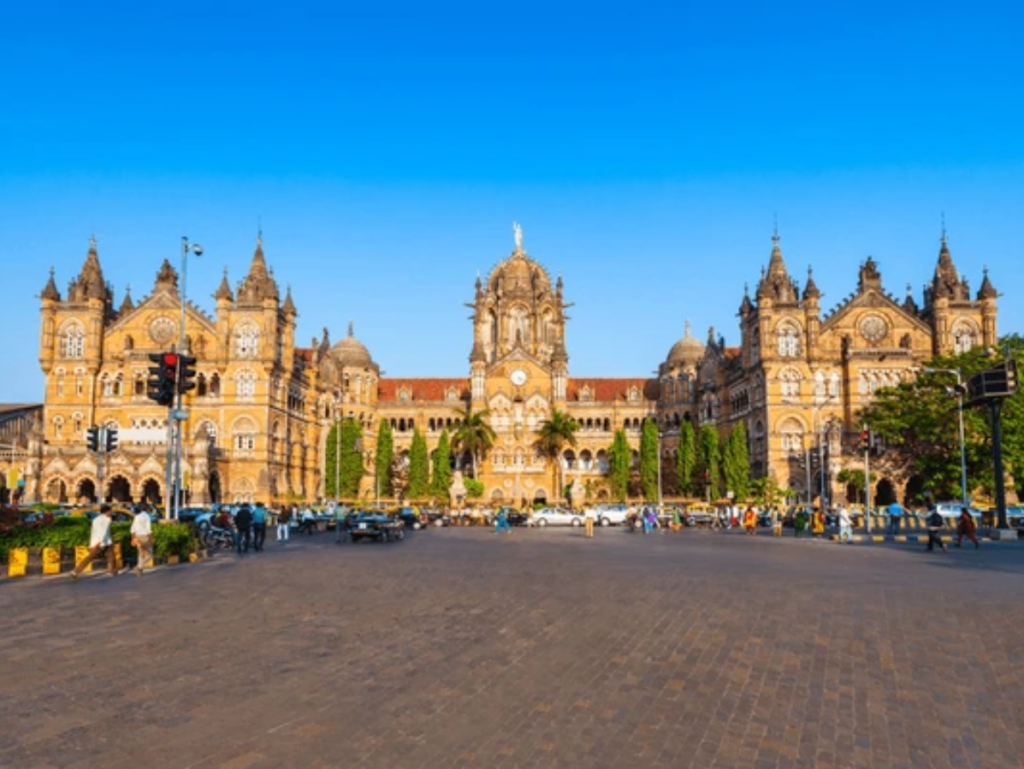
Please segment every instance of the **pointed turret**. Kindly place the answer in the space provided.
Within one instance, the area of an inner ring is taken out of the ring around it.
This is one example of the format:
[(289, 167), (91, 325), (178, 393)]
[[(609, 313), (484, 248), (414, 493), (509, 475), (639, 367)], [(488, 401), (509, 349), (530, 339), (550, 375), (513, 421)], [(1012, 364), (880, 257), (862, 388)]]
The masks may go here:
[(983, 281), (977, 295), (977, 300), (995, 299), (999, 296), (991, 281), (989, 275), (989, 271), (986, 266), (983, 271)]
[(772, 236), (773, 246), (768, 267), (763, 273), (757, 293), (759, 299), (767, 298), (779, 302), (795, 302), (798, 295), (788, 274), (779, 243), (780, 239), (777, 232)]
[(90, 299), (108, 300), (109, 296), (98, 257), (96, 237), (91, 237), (90, 241), (89, 250), (82, 268), (78, 276), (69, 286), (69, 301), (80, 302)]
[(803, 301), (812, 300), (816, 301), (820, 299), (822, 295), (813, 278), (813, 274), (812, 267), (808, 266), (808, 278), (803, 293)]
[(125, 295), (118, 311), (119, 315), (124, 315), (130, 312), (134, 309), (134, 304), (131, 295), (130, 285), (126, 285)]
[(154, 289), (154, 293), (165, 291), (169, 293), (176, 294), (178, 290), (178, 275), (168, 259), (164, 259), (155, 281)]
[(914, 298), (912, 284), (907, 283), (906, 288), (906, 296), (902, 306), (905, 311), (910, 314), (915, 315), (919, 312), (919, 308)]
[(278, 288), (267, 266), (262, 247), (262, 236), (259, 235), (249, 271), (239, 288), (238, 295), (239, 302), (246, 303), (259, 303), (267, 299), (277, 299), (279, 295)]
[(744, 286), (744, 293), (739, 310), (739, 314), (744, 317), (748, 316), (753, 311), (754, 307), (749, 294), (749, 284), (745, 283)]
[(228, 268), (225, 266), (221, 283), (213, 296), (217, 301), (224, 300), (229, 302), (233, 301), (233, 295), (228, 278)]
[(938, 260), (933, 281), (934, 298), (959, 299), (962, 292), (962, 287), (959, 275), (951, 256), (948, 246), (946, 233), (943, 232)]
[(297, 310), (293, 300), (290, 284), (286, 290), (286, 296), (281, 309), (287, 314), (294, 316), (297, 314)]
[(55, 284), (55, 271), (53, 267), (51, 267), (48, 280), (40, 295), (40, 299), (58, 302), (61, 300), (61, 296)]

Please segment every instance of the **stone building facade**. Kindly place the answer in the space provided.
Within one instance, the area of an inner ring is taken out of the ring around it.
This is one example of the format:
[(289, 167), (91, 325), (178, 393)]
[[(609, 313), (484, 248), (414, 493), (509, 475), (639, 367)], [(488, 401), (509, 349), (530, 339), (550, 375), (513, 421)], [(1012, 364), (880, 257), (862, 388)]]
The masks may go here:
[[(333, 346), (327, 329), (306, 348), (295, 344), (296, 306), (289, 290), (283, 297), (258, 240), (247, 274), (233, 289), (226, 273), (215, 293), (213, 315), (188, 303), (184, 346), (199, 360), (197, 386), (186, 398), (184, 478), (191, 502), (322, 499), (327, 436), (338, 419), (354, 418), (363, 426), (364, 495), (373, 495), (375, 439), (381, 419), (394, 428), (396, 454), (407, 452), (417, 428), (433, 451), (443, 430), (455, 431), (467, 410), (486, 410), (498, 440), (476, 470), (489, 501), (560, 500), (559, 488), (577, 479), (596, 499), (606, 495), (607, 452), (616, 429), (624, 429), (635, 452), (644, 419), (656, 419), (661, 430), (663, 456), (671, 458), (682, 422), (715, 425), (723, 434), (741, 419), (746, 427), (755, 475), (774, 475), (782, 485), (807, 492), (806, 450), (820, 440), (829, 444), (830, 479), (856, 458), (850, 453), (858, 412), (877, 388), (904, 380), (932, 355), (996, 342), (996, 293), (986, 274), (976, 296), (956, 270), (944, 237), (937, 266), (920, 307), (910, 295), (901, 301), (884, 291), (878, 265), (870, 258), (861, 265), (856, 291), (825, 315), (811, 274), (802, 288), (789, 276), (777, 237), (754, 297), (745, 295), (740, 306), (740, 344), (731, 348), (711, 330), (706, 345), (694, 338), (688, 325), (653, 377), (581, 378), (571, 376), (566, 334), (564, 285), (525, 252), (518, 229), (514, 251), (475, 284), (468, 374), (449, 378), (386, 378), (351, 326)], [(146, 398), (149, 354), (170, 349), (178, 342), (178, 275), (165, 260), (148, 295), (136, 303), (128, 290), (118, 305), (103, 273), (94, 241), (79, 272), (62, 297), (52, 273), (41, 295), (40, 363), (46, 377), (41, 435), (25, 465), (26, 499), (163, 500), (167, 411)], [(535, 430), (556, 409), (567, 411), (580, 425), (576, 444), (554, 463), (534, 450)], [(91, 425), (118, 426), (121, 438), (101, 480), (95, 458), (85, 450), (84, 431)], [(470, 456), (455, 459), (469, 472)]]

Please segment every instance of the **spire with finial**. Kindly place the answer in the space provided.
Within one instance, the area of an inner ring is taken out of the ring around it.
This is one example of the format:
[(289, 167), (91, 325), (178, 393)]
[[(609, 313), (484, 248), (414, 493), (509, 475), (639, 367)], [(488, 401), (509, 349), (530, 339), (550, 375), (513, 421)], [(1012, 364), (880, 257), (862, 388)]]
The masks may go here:
[(961, 298), (963, 287), (957, 270), (951, 256), (949, 249), (944, 217), (943, 220), (940, 251), (933, 281), (933, 295), (937, 298), (942, 297), (952, 299)]
[(49, 278), (40, 295), (40, 299), (59, 302), (61, 298), (59, 291), (56, 286), (55, 281), (55, 269), (51, 266), (49, 273)]
[(813, 278), (813, 269), (809, 264), (808, 269), (808, 276), (803, 295), (803, 300), (817, 300), (821, 298), (821, 293), (816, 284)]
[(108, 299), (107, 289), (97, 251), (97, 240), (94, 235), (89, 238), (89, 249), (81, 270), (77, 278), (71, 284), (69, 296), (70, 301), (84, 301), (88, 299)]
[(124, 315), (130, 312), (134, 309), (134, 304), (131, 295), (131, 291), (130, 284), (126, 284), (125, 295), (118, 311), (119, 315)]
[(772, 238), (773, 245), (767, 270), (762, 269), (762, 277), (757, 293), (759, 298), (768, 298), (780, 302), (795, 302), (798, 295), (788, 274), (783, 257), (776, 225)]
[(255, 249), (248, 273), (239, 287), (238, 296), (239, 302), (248, 303), (258, 303), (268, 299), (277, 299), (279, 294), (272, 272), (268, 268), (262, 246), (262, 231), (260, 230), (258, 235)]
[(233, 295), (228, 278), (228, 269), (225, 265), (223, 272), (222, 280), (218, 288), (213, 296), (217, 300), (225, 300), (229, 302), (233, 301)]
[(983, 280), (978, 292), (977, 297), (978, 300), (996, 299), (998, 297), (998, 293), (994, 287), (989, 277), (989, 270), (986, 265), (983, 270)]
[(354, 338), (354, 321), (350, 320), (348, 321), (347, 336), (350, 338)]
[(165, 258), (157, 275), (154, 288), (154, 292), (162, 290), (172, 293), (176, 293), (178, 288), (178, 274), (171, 264), (169, 260)]
[(293, 316), (297, 314), (296, 307), (293, 300), (290, 284), (286, 288), (286, 296), (282, 306), (282, 309), (285, 313)]

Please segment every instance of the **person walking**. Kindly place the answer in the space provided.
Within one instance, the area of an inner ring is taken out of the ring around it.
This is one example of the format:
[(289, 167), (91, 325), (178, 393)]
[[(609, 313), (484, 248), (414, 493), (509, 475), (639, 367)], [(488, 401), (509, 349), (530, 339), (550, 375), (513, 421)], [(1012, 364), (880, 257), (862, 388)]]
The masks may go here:
[(504, 508), (502, 508), (495, 514), (495, 534), (499, 534), (503, 532), (511, 534), (511, 527), (508, 521), (506, 512)]
[(889, 519), (890, 532), (894, 537), (900, 533), (902, 521), (905, 510), (897, 501), (893, 501), (887, 508)]
[(743, 525), (746, 535), (751, 536), (756, 536), (757, 516), (752, 506), (748, 506), (743, 515)]
[(100, 512), (92, 521), (90, 532), (89, 551), (83, 560), (75, 566), (71, 573), (72, 579), (76, 581), (84, 569), (94, 560), (102, 554), (106, 557), (108, 573), (112, 576), (117, 576), (115, 553), (110, 535), (111, 513), (111, 506), (105, 504), (100, 507)]
[(957, 540), (957, 548), (961, 547), (962, 541), (965, 537), (975, 544), (976, 550), (980, 547), (977, 535), (977, 526), (974, 518), (967, 507), (963, 507), (959, 516), (957, 529), (958, 533)]
[(143, 574), (146, 564), (152, 562), (154, 541), (150, 515), (145, 512), (139, 512), (134, 515), (131, 527), (131, 540), (137, 551), (138, 556), (135, 571), (139, 575)]
[(941, 539), (940, 533), (944, 525), (944, 518), (939, 512), (937, 508), (933, 506), (927, 518), (928, 536), (927, 546), (926, 550), (929, 552), (933, 551), (934, 545), (938, 545), (944, 553), (948, 551), (946, 546)]
[(253, 547), (255, 552), (260, 552), (263, 550), (267, 529), (267, 512), (262, 503), (257, 503), (252, 513)]
[(808, 519), (807, 511), (802, 508), (796, 512), (793, 522), (794, 532), (794, 537), (797, 538), (802, 535), (807, 525)]
[(771, 507), (771, 520), (773, 532), (773, 536), (781, 537), (783, 532), (782, 531), (783, 518), (780, 510), (776, 507)]
[(682, 529), (683, 523), (682, 512), (678, 507), (674, 507), (672, 514), (672, 529), (674, 532), (678, 532)]
[(596, 512), (592, 506), (588, 506), (584, 512), (585, 534), (585, 538), (593, 538), (594, 534), (594, 529), (596, 516)]
[(347, 521), (348, 509), (343, 505), (339, 504), (334, 507), (334, 514), (336, 534), (336, 544), (341, 544), (347, 538)]
[(840, 543), (850, 543), (852, 540), (852, 520), (849, 511), (841, 502), (838, 507), (837, 514), (839, 529), (839, 539)]
[(234, 519), (236, 530), (236, 549), (238, 554), (248, 553), (250, 545), (252, 520), (253, 518), (251, 510), (248, 504), (243, 503), (237, 511)]
[(825, 528), (825, 517), (823, 512), (820, 508), (815, 510), (812, 516), (812, 535), (814, 539), (819, 539), (824, 534)]
[(284, 506), (281, 510), (278, 516), (278, 521), (276, 529), (276, 539), (278, 543), (286, 544), (289, 540), (289, 526), (292, 516), (292, 511), (288, 506)]
[(310, 508), (307, 507), (303, 509), (301, 514), (299, 532), (305, 531), (306, 535), (311, 535), (314, 533), (315, 525), (315, 516)]

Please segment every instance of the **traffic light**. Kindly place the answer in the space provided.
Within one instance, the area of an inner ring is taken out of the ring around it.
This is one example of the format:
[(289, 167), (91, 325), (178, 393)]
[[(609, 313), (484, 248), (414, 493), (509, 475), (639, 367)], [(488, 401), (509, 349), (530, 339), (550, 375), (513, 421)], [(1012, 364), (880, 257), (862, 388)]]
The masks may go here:
[(1011, 395), (1016, 393), (1018, 388), (1018, 370), (1016, 358), (1011, 358), (1006, 361), (1007, 383), (1007, 390)]
[(196, 384), (194, 380), (197, 373), (194, 367), (197, 362), (197, 358), (188, 356), (181, 355), (178, 360), (180, 365), (177, 383), (178, 392), (184, 393), (195, 388)]
[(87, 438), (87, 446), (89, 451), (97, 452), (99, 448), (99, 429), (96, 427), (92, 427), (88, 429), (86, 434)]
[(870, 440), (871, 436), (869, 430), (862, 430), (859, 434), (859, 452), (865, 452), (869, 451), (871, 444)]
[(115, 427), (107, 427), (105, 431), (105, 449), (106, 453), (111, 453), (118, 449), (118, 429)]
[(149, 368), (150, 375), (147, 396), (162, 406), (173, 406), (176, 390), (176, 383), (178, 363), (178, 355), (172, 351), (164, 353), (153, 353), (149, 355), (150, 361), (158, 365)]

